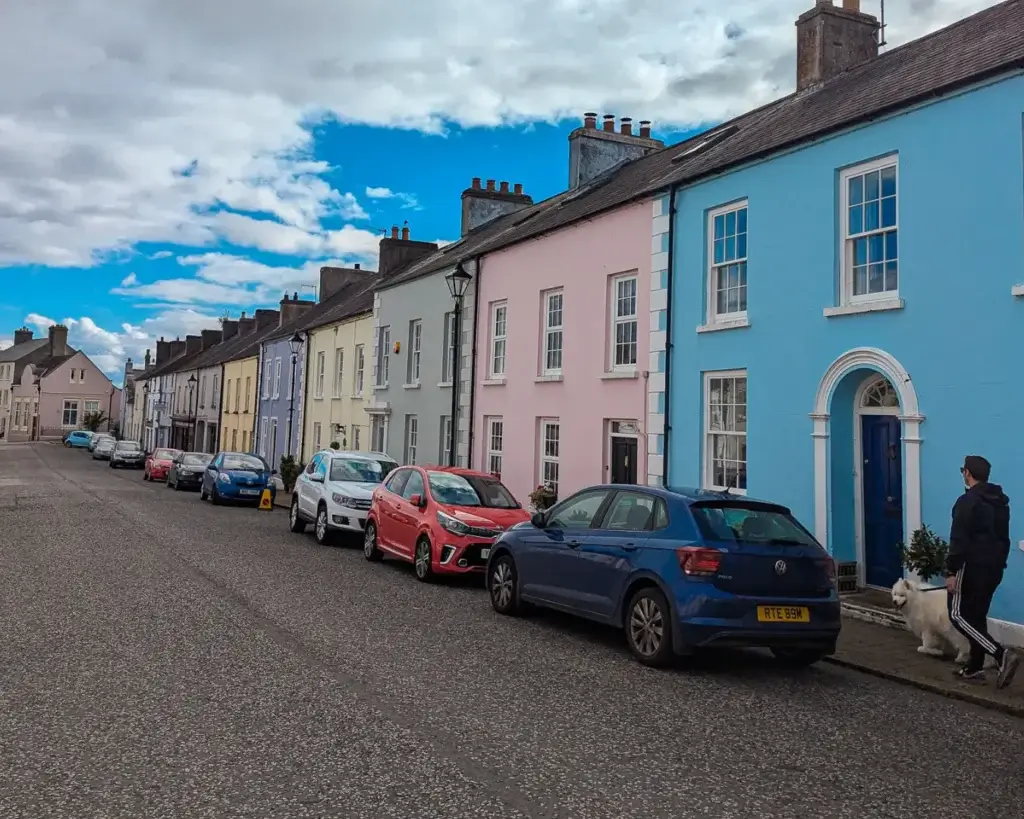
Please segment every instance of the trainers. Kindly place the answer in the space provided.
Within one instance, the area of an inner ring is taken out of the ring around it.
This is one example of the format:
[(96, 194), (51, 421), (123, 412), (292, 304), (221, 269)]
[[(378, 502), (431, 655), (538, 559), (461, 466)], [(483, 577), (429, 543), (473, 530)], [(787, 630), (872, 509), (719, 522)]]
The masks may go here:
[(998, 674), (996, 684), (997, 689), (1002, 689), (1008, 686), (1012, 681), (1020, 663), (1021, 658), (1017, 651), (1013, 649), (1006, 649), (1003, 654), (1002, 660), (999, 666)]
[(984, 682), (986, 677), (984, 669), (978, 669), (976, 670), (970, 669), (965, 666), (958, 669), (953, 673), (954, 677), (968, 681), (977, 682)]

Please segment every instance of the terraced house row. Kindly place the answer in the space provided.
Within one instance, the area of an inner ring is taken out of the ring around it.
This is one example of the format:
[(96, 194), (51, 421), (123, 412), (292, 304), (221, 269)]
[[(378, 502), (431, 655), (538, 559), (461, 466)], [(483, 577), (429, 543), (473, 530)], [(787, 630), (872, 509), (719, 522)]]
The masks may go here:
[[(285, 297), (278, 310), (224, 323), (220, 332), (159, 345), (155, 362), (134, 382), (146, 384), (135, 428), (150, 446), (173, 442), (254, 450), (276, 463), (283, 454), (305, 459), (322, 446), (383, 451), (402, 463), (452, 462), (494, 472), (523, 500), (542, 482), (562, 496), (596, 482), (668, 483), (771, 495), (811, 522), (852, 583), (885, 588), (903, 574), (898, 545), (925, 523), (942, 532), (961, 485), (958, 469), (967, 453), (987, 454), (1010, 497), (1024, 496), (1024, 443), (1016, 430), (1024, 395), (1013, 357), (1024, 341), (1024, 4), (1010, 0), (909, 44), (880, 53), (880, 24), (854, 0), (820, 0), (796, 21), (797, 89), (777, 101), (669, 147), (652, 138), (649, 122), (588, 114), (568, 138), (568, 186), (559, 194), (537, 203), (517, 185), (475, 178), (461, 196), (461, 239), (439, 248), (397, 231), (382, 240), (378, 272), (324, 268), (316, 301)], [(1024, 528), (1013, 522), (1014, 549), (993, 613), (1010, 641), (1020, 645), (1024, 615)]]

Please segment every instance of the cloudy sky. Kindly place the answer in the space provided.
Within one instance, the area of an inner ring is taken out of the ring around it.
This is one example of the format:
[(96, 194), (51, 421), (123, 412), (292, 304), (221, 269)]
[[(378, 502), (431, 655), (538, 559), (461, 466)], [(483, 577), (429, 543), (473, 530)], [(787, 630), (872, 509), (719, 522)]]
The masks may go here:
[[(0, 274), (5, 284), (0, 306), (0, 347), (23, 322), (41, 332), (56, 319), (70, 324), (71, 340), (113, 375), (130, 355), (138, 361), (157, 336), (172, 337), (216, 325), (217, 316), (276, 304), (285, 290), (308, 290), (322, 263), (359, 261), (372, 266), (381, 230), (408, 222), (414, 239), (447, 240), (458, 235), (459, 195), (474, 175), (520, 182), (537, 200), (563, 189), (567, 174), (566, 135), (586, 109), (655, 121), (656, 136), (672, 141), (793, 90), (795, 18), (815, 0), (402, 0), (384, 5), (350, 0), (63, 0), (0, 5)], [(888, 0), (890, 48), (994, 4), (994, 0)], [(877, 14), (879, 0), (863, 0), (863, 10)]]

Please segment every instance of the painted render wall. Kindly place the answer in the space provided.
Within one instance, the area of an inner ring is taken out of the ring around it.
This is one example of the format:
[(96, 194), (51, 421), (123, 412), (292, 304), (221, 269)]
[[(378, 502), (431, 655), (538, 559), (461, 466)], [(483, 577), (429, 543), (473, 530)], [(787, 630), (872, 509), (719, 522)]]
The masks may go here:
[[(993, 462), (993, 481), (1002, 484), (1018, 510), (1024, 502), (1024, 441), (1018, 433), (1024, 392), (1017, 359), (1024, 342), (1024, 300), (1014, 288), (1024, 281), (1024, 192), (1022, 160), (1023, 77), (1016, 76), (737, 171), (678, 193), (674, 245), (668, 482), (673, 485), (702, 484), (703, 371), (746, 368), (748, 380), (748, 482), (750, 494), (783, 502), (824, 540), (838, 560), (854, 559), (856, 549), (854, 499), (853, 396), (857, 383), (872, 372), (883, 372), (900, 392), (903, 419), (904, 517), (906, 536), (922, 521), (948, 538), (951, 506), (963, 489), (959, 469), (967, 453), (983, 454)], [(840, 170), (893, 154), (898, 154), (899, 301), (892, 310), (826, 315), (838, 302)], [(707, 210), (744, 198), (749, 201), (748, 327), (698, 333), (706, 320)], [(993, 617), (1024, 624), (1024, 514), (1018, 511), (1011, 521), (1012, 546), (1008, 570), (992, 611)], [(915, 452), (920, 454), (919, 475), (911, 467)], [(843, 362), (825, 379), (835, 361)]]
[[(79, 352), (66, 361), (59, 367), (42, 379), (41, 391), (37, 394), (36, 377), (32, 365), (26, 366), (22, 373), (20, 383), (14, 386), (12, 393), (13, 401), (32, 402), (33, 407), (38, 394), (40, 426), (43, 435), (60, 436), (65, 399), (78, 403), (78, 424), (69, 428), (80, 428), (86, 402), (96, 402), (100, 410), (109, 416), (112, 411), (117, 416), (119, 395), (108, 377), (83, 353)], [(28, 440), (31, 434), (31, 421), (18, 429), (11, 428), (9, 437), (11, 441)], [(76, 371), (75, 382), (71, 381), (71, 369)], [(85, 374), (84, 381), (78, 374), (84, 370)]]
[[(222, 387), (221, 441), (220, 446), (221, 450), (254, 451), (255, 410), (258, 405), (257, 383), (259, 370), (258, 366), (259, 360), (258, 355), (243, 359), (225, 362), (223, 366)], [(240, 382), (237, 404), (235, 389)], [(248, 392), (246, 388), (247, 382), (249, 386)]]
[[(365, 403), (371, 394), (372, 362), (371, 355), (374, 337), (372, 313), (364, 314), (311, 330), (308, 337), (309, 359), (306, 388), (307, 396), (304, 424), (302, 461), (307, 462), (317, 450), (315, 439), (316, 424), (320, 424), (321, 438), (320, 448), (327, 448), (336, 439), (343, 450), (369, 450), (370, 444), (369, 418), (365, 411)], [(316, 397), (315, 381), (317, 370), (317, 355), (322, 351), (325, 355), (325, 383), (322, 397)], [(340, 387), (336, 389), (335, 376), (336, 353), (339, 349), (343, 351), (343, 363)], [(362, 390), (357, 389), (357, 349), (361, 346), (363, 355)], [(336, 424), (344, 427), (344, 433), (333, 430)]]
[[(651, 246), (651, 203), (645, 201), (484, 257), (480, 286), (474, 425), (474, 467), (488, 471), (488, 418), (503, 418), (502, 480), (521, 502), (527, 504), (529, 494), (541, 482), (539, 448), (540, 419), (560, 419), (559, 497), (563, 498), (586, 486), (609, 481), (608, 426), (610, 420), (633, 421), (643, 431), (646, 412), (646, 384), (643, 376), (648, 366), (648, 337)], [(610, 361), (612, 280), (623, 275), (636, 276), (637, 312), (637, 365), (630, 370), (614, 372)], [(543, 294), (560, 287), (563, 291), (563, 374), (559, 380), (542, 376)], [(491, 377), (494, 307), (501, 301), (507, 305), (506, 373), (503, 379)], [(646, 447), (641, 434), (638, 441), (637, 481), (646, 484)]]
[[(281, 456), (288, 454), (298, 454), (301, 442), (302, 416), (306, 371), (306, 344), (300, 346), (296, 359), (293, 382), (292, 377), (292, 355), (289, 343), (290, 334), (282, 338), (270, 340), (261, 345), (260, 362), (261, 372), (265, 377), (268, 361), (272, 367), (269, 383), (260, 385), (257, 436), (258, 452), (270, 462), (272, 469), (278, 470)], [(295, 399), (292, 408), (292, 432), (290, 444), (288, 438), (289, 398), (290, 394)], [(276, 419), (276, 435), (273, 434), (273, 419)]]

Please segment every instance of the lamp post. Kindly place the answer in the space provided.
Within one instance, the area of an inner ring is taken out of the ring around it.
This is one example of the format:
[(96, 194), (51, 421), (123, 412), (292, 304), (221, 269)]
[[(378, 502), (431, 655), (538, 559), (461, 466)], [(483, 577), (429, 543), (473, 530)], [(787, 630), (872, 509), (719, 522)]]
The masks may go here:
[(149, 414), (150, 410), (149, 403), (149, 381), (148, 379), (143, 382), (143, 428), (141, 432), (144, 442), (144, 450), (148, 452), (153, 450), (150, 433), (150, 425)]
[(195, 387), (198, 380), (194, 372), (192, 373), (187, 381), (189, 396), (189, 408), (190, 412), (189, 423), (189, 429), (186, 438), (186, 450), (195, 450), (195, 432), (196, 414), (193, 400), (195, 392)]
[(445, 277), (446, 282), (454, 303), (453, 318), (453, 326), (451, 334), (452, 352), (451, 358), (452, 400), (450, 427), (451, 431), (448, 456), (449, 466), (457, 466), (457, 426), (459, 402), (459, 379), (460, 373), (462, 309), (463, 299), (472, 278), (460, 262), (456, 265), (454, 270)]
[(286, 453), (287, 457), (292, 455), (293, 424), (295, 393), (295, 381), (297, 358), (298, 353), (304, 340), (302, 335), (298, 331), (290, 338), (288, 343), (291, 351), (291, 372), (289, 384), (289, 407), (287, 431)]

